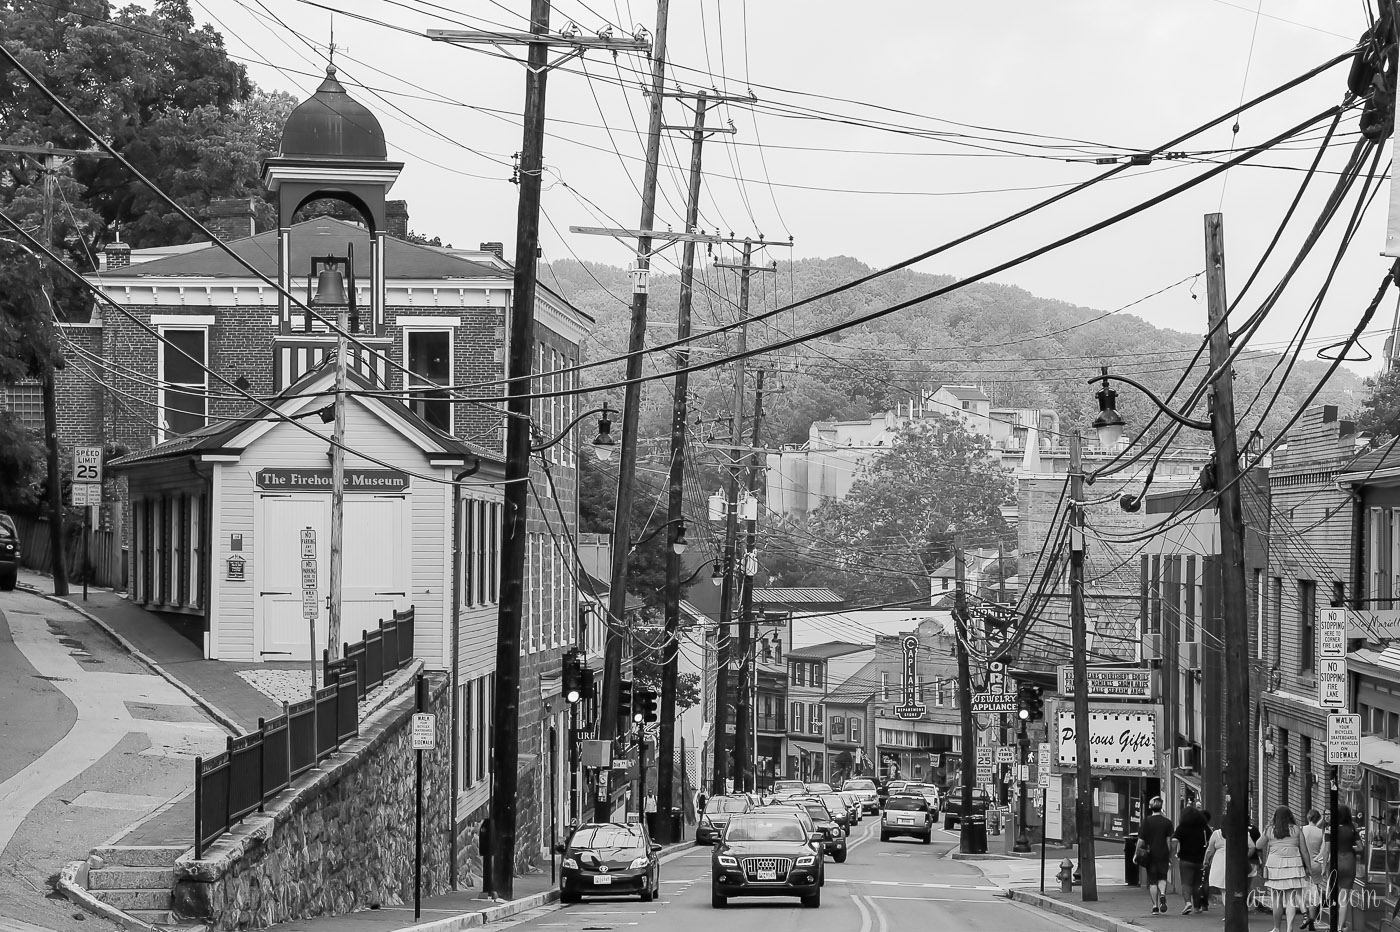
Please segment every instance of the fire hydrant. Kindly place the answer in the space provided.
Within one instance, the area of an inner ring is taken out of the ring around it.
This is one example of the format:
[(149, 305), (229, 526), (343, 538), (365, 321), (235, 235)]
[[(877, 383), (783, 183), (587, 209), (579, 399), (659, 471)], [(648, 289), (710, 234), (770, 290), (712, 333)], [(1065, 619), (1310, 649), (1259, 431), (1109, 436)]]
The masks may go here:
[(1072, 861), (1067, 857), (1060, 862), (1059, 870), (1056, 875), (1056, 879), (1060, 881), (1061, 892), (1066, 893), (1072, 892), (1074, 866)]

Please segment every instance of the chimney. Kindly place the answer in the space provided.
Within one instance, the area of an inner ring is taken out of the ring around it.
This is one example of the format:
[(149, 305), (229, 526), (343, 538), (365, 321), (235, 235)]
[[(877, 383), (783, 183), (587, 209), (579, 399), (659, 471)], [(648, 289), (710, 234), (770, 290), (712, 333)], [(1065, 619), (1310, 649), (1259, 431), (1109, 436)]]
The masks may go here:
[(409, 228), (409, 213), (406, 200), (392, 200), (386, 202), (387, 232), (389, 236), (400, 240), (407, 241)]
[(504, 261), (503, 257), (504, 247), (502, 242), (482, 242), (479, 247), (482, 252), (486, 252), (494, 254), (497, 259)]
[(107, 245), (104, 250), (105, 256), (105, 270), (110, 271), (129, 266), (131, 262), (131, 247), (127, 244), (118, 240)]
[(252, 198), (219, 198), (210, 200), (207, 225), (220, 241), (227, 242), (252, 236), (254, 232), (254, 202)]

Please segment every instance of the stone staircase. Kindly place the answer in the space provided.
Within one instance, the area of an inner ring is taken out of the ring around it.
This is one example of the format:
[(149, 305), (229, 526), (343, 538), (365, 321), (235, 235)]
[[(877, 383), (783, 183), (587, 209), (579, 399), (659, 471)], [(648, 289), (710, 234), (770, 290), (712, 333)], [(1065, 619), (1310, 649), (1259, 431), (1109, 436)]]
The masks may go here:
[(171, 925), (172, 892), (175, 880), (174, 863), (189, 848), (162, 846), (136, 847), (131, 845), (93, 848), (87, 876), (87, 889), (90, 895), (104, 903), (150, 925)]

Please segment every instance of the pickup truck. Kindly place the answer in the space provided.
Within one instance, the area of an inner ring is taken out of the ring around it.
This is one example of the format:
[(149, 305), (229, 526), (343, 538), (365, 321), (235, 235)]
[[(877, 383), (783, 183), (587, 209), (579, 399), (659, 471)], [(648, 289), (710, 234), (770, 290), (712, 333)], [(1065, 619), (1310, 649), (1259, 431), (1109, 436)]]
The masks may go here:
[[(962, 787), (954, 786), (942, 797), (944, 829), (949, 831), (962, 820)], [(979, 815), (985, 818), (988, 807), (988, 800), (985, 790), (976, 786), (973, 790), (973, 815)]]

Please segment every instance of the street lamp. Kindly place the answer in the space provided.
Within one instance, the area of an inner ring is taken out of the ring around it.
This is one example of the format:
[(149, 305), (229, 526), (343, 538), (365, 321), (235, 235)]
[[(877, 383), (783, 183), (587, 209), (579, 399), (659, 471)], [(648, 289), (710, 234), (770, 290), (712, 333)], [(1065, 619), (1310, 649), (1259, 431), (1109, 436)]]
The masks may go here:
[(612, 411), (606, 402), (602, 407), (583, 412), (576, 417), (556, 436), (548, 441), (530, 446), (530, 453), (539, 453), (549, 449), (567, 437), (579, 422), (593, 414), (601, 414), (598, 424), (598, 432), (592, 442), (594, 452), (600, 462), (607, 462), (611, 459), (616, 442), (611, 433), (611, 417)]
[(1117, 392), (1109, 387), (1107, 367), (1102, 367), (1103, 386), (1097, 393), (1099, 408), (1099, 416), (1091, 423), (1097, 434), (1099, 444), (1104, 447), (1116, 446), (1120, 440), (1125, 422), (1115, 409)]
[(685, 524), (682, 522), (677, 525), (676, 533), (672, 543), (672, 549), (675, 554), (680, 555), (684, 554), (688, 545), (686, 534)]
[(711, 577), (711, 582), (714, 586), (718, 587), (722, 585), (724, 576), (720, 565), (720, 561), (716, 560), (713, 565)]

